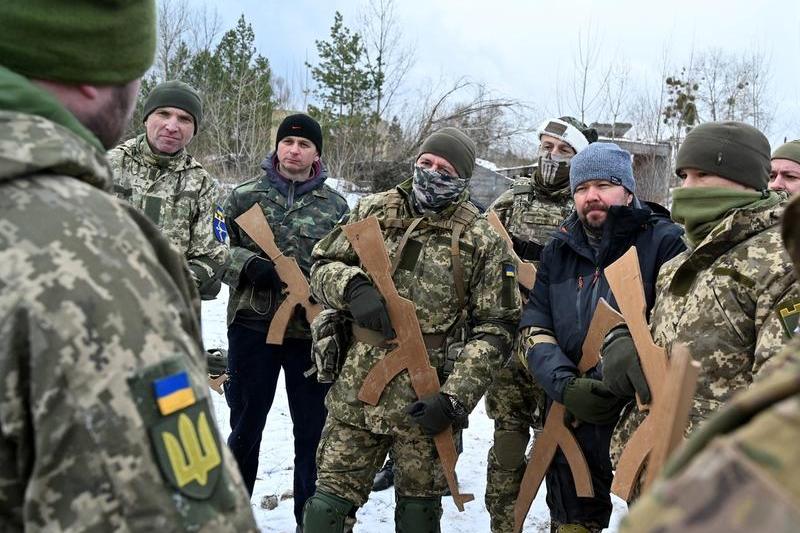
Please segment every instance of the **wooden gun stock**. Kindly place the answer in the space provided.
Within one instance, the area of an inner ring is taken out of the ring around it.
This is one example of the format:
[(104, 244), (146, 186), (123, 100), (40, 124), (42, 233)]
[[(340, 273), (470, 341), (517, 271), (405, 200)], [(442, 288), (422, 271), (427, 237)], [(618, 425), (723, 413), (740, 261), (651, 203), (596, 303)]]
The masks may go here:
[[(644, 467), (647, 463), (647, 475), (643, 487), (648, 488), (656, 478), (668, 456), (680, 442), (687, 424), (700, 364), (693, 361), (686, 347), (673, 351), (674, 360), (670, 361), (665, 350), (653, 342), (646, 319), (646, 303), (636, 247), (631, 247), (623, 256), (605, 269), (606, 278), (628, 326), (651, 393), (651, 400), (647, 417), (635, 431), (623, 451), (617, 467), (612, 486), (612, 492), (629, 502)], [(639, 401), (640, 410), (646, 409)]]
[(507, 243), (511, 254), (517, 265), (518, 277), (519, 284), (531, 291), (535, 283), (536, 270), (535, 266), (522, 260), (516, 253), (513, 248), (513, 241), (501, 222), (497, 215), (494, 211), (490, 211), (487, 215), (487, 220), (490, 224)]
[[(566, 458), (574, 480), (577, 496), (582, 497), (590, 497), (594, 495), (590, 472), (585, 458), (579, 444), (570, 430), (564, 423), (565, 407), (560, 403), (552, 402), (542, 433), (535, 439), (514, 508), (515, 533), (520, 533), (526, 517), (558, 448), (562, 450)], [(610, 330), (625, 323), (622, 316), (601, 298), (596, 308), (582, 347), (582, 355), (577, 368), (583, 373), (597, 365), (600, 360), (599, 355), (603, 340)]]
[(286, 287), (284, 300), (276, 311), (270, 323), (266, 343), (271, 344), (281, 345), (289, 322), (297, 305), (301, 305), (305, 310), (307, 319), (309, 323), (321, 312), (321, 306), (310, 301), (310, 288), (307, 280), (294, 258), (285, 256), (276, 245), (274, 235), (259, 204), (255, 203), (246, 211), (237, 217), (235, 221), (245, 232), (273, 262), (279, 277)]
[[(397, 335), (396, 344), (369, 372), (358, 394), (359, 400), (376, 406), (384, 389), (401, 370), (408, 370), (412, 386), (419, 399), (439, 393), (440, 389), (437, 372), (430, 364), (422, 333), (418, 322), (414, 303), (400, 296), (391, 277), (391, 266), (377, 218), (371, 216), (360, 221), (343, 226), (342, 230), (358, 256), (365, 271), (372, 277), (372, 281), (384, 298), (390, 319)], [(434, 436), (434, 441), (453, 500), (459, 511), (464, 511), (464, 504), (474, 499), (474, 495), (460, 493), (455, 475), (455, 468), (458, 456), (453, 438), (452, 427)]]

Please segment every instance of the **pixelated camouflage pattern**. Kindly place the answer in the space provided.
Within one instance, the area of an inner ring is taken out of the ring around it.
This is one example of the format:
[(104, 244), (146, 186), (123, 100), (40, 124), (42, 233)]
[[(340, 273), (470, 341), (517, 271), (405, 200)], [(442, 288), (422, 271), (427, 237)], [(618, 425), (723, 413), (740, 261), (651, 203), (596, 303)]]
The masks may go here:
[[(800, 397), (797, 384), (800, 377), (800, 358), (792, 357), (776, 372), (737, 396), (706, 424), (698, 430), (667, 467), (669, 476), (661, 479), (633, 507), (621, 525), (621, 532), (742, 532), (761, 531), (794, 533), (800, 520), (800, 456), (797, 452), (797, 443), (800, 438)], [(779, 388), (784, 388), (790, 382), (795, 394), (777, 402), (772, 400)], [(800, 338), (794, 337), (786, 347), (793, 354), (800, 354)]]
[[(783, 208), (783, 203), (762, 210), (740, 209), (729, 215), (693, 250), (687, 250), (663, 265), (658, 276), (656, 302), (651, 315), (651, 332), (656, 343), (669, 350), (674, 342), (688, 345), (692, 357), (702, 365), (686, 434), (691, 432), (735, 393), (749, 386), (765, 365), (786, 344), (787, 338), (777, 310), (788, 302), (800, 301), (800, 293), (790, 258), (783, 248), (778, 224)], [(639, 411), (621, 419), (612, 443), (612, 458), (616, 462), (625, 443), (643, 418)]]
[(110, 186), (111, 174), (103, 153), (61, 126), (33, 115), (0, 110), (0, 402), (0, 531), (256, 531), (249, 501), (233, 458), (219, 441), (223, 457), (217, 484), (209, 500), (194, 500), (172, 488), (160, 470), (141, 409), (154, 407), (136, 403), (128, 382), (169, 359), (188, 374), (198, 406), (207, 406), (206, 369), (198, 323), (199, 301), (185, 264), (151, 223), (131, 207), (101, 190)]
[(332, 417), (327, 417), (317, 452), (318, 488), (347, 500), (360, 507), (367, 502), (375, 473), (380, 469), (390, 449), (395, 461), (394, 468), (394, 485), (397, 497), (437, 497), (442, 495), (447, 485), (433, 440), (424, 436), (392, 436), (378, 434), (346, 424)]
[(207, 277), (215, 276), (226, 260), (227, 246), (215, 237), (213, 229), (214, 211), (221, 201), (219, 184), (202, 166), (199, 162), (183, 150), (171, 156), (153, 154), (144, 133), (123, 143), (108, 152), (108, 159), (113, 171), (114, 184), (113, 189), (115, 195), (131, 204), (146, 215), (159, 227), (170, 242), (186, 259), (193, 269), (201, 269)]
[[(542, 388), (536, 384), (518, 357), (510, 356), (509, 361), (498, 374), (487, 392), (485, 402), (488, 416), (494, 420), (494, 440), (487, 459), (487, 482), (485, 502), (491, 517), (491, 532), (497, 533), (513, 530), (513, 510), (526, 464), (525, 456), (531, 429), (540, 430), (543, 426), (542, 414), (544, 410), (545, 394)], [(532, 241), (543, 246), (573, 209), (573, 203), (568, 186), (557, 194), (549, 196), (538, 194), (531, 177), (521, 177), (515, 181), (513, 187), (496, 199), (489, 209), (495, 211), (509, 234), (522, 240)], [(518, 347), (522, 341), (518, 337), (515, 342)]]
[(519, 177), (511, 188), (500, 195), (492, 204), (489, 209), (496, 212), (504, 226), (511, 235), (523, 240), (532, 241), (544, 246), (552, 234), (574, 209), (574, 204), (568, 186), (552, 196), (546, 196), (536, 192), (532, 177)]
[[(520, 300), (515, 277), (507, 277), (504, 269), (512, 264), (507, 246), (484, 218), (478, 218), (462, 232), (459, 248), (463, 267), (468, 319), (472, 328), (462, 353), (441, 390), (458, 399), (468, 412), (474, 408), (507, 354), (520, 312)], [(422, 334), (446, 334), (460, 318), (460, 304), (454, 284), (450, 253), (451, 230), (446, 225), (459, 207), (456, 203), (435, 216), (426, 219), (411, 234), (393, 278), (399, 294), (415, 303)], [(377, 406), (368, 406), (356, 398), (367, 372), (388, 351), (355, 341), (349, 351), (341, 373), (325, 400), (330, 415), (342, 422), (377, 433), (418, 437), (423, 434), (417, 425), (412, 424), (404, 409), (416, 399), (407, 371), (402, 372), (389, 383)], [(354, 276), (366, 275), (358, 265), (358, 258), (342, 231), (338, 226), (314, 248), (311, 281), (312, 294), (330, 308), (346, 310), (345, 289)], [(348, 218), (354, 222), (373, 215), (383, 222), (387, 217), (387, 202), (399, 192), (404, 198), (399, 214), (400, 218), (413, 218), (408, 202), (410, 179), (396, 189), (362, 198)], [(384, 230), (385, 242), (390, 258), (394, 256), (404, 231), (398, 228)], [(441, 368), (444, 362), (443, 350), (439, 348), (427, 351), (433, 368)], [(416, 249), (416, 260), (407, 260)]]
[[(224, 270), (222, 279), (231, 289), (227, 312), (227, 322), (229, 326), (238, 312), (257, 319), (265, 332), (272, 316), (284, 298), (277, 298), (271, 291), (256, 289), (242, 273), (245, 264), (254, 255), (266, 256), (255, 243), (233, 220), (257, 202), (261, 207), (274, 235), (276, 244), (285, 256), (293, 257), (305, 275), (309, 277), (312, 263), (312, 249), (335, 225), (348, 211), (347, 201), (337, 192), (325, 184), (297, 198), (290, 207), (286, 197), (273, 187), (265, 175), (244, 183), (234, 189), (229, 196), (224, 207), (226, 224), (230, 240), (230, 252), (229, 261)], [(288, 323), (286, 338), (311, 338), (309, 326), (306, 320), (295, 317)]]

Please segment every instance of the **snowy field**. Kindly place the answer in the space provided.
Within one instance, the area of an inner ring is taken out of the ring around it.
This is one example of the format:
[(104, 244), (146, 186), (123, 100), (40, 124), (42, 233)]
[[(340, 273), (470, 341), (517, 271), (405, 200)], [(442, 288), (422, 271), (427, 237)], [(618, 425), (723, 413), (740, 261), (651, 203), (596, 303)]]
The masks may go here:
[[(263, 532), (294, 533), (295, 526), (291, 496), (293, 459), (292, 427), (282, 378), (272, 408), (268, 417), (261, 446), (259, 470), (252, 500), (252, 507), (259, 526)], [(444, 515), (442, 521), (442, 533), (484, 533), (489, 531), (489, 516), (483, 501), (486, 479), (486, 457), (491, 444), (493, 429), (492, 422), (486, 415), (482, 400), (470, 417), (470, 425), (464, 435), (464, 452), (459, 459), (457, 470), (462, 491), (475, 494), (475, 500), (465, 505), (465, 512), (460, 513), (449, 498), (443, 498)], [(355, 533), (389, 533), (394, 531), (394, 489), (372, 494), (368, 503), (358, 511)], [(206, 347), (227, 347), (225, 316), (228, 295), (227, 288), (224, 284), (218, 299), (203, 303), (203, 330)], [(526, 521), (524, 532), (549, 532), (549, 516), (545, 500), (544, 485), (539, 492)], [(212, 391), (216, 416), (224, 439), (229, 433), (229, 412), (224, 399)], [(626, 511), (625, 503), (613, 496), (614, 508), (610, 527), (605, 531), (615, 531), (617, 524)], [(261, 507), (262, 500), (269, 495), (276, 495), (280, 503), (274, 510), (266, 510)]]

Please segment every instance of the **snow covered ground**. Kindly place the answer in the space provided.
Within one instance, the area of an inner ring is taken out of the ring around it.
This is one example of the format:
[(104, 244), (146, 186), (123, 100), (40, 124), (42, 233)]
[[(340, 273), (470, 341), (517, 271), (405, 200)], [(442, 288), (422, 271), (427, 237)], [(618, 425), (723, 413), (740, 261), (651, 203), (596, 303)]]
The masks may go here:
[[(295, 526), (291, 496), (293, 460), (292, 428), (285, 391), (280, 379), (276, 398), (268, 418), (261, 446), (259, 472), (252, 500), (252, 507), (259, 526), (263, 532), (294, 533)], [(492, 422), (486, 415), (482, 401), (470, 416), (470, 425), (464, 435), (464, 452), (460, 457), (457, 468), (461, 489), (475, 495), (475, 500), (465, 505), (465, 512), (460, 513), (449, 498), (443, 498), (444, 513), (442, 521), (442, 533), (484, 533), (489, 531), (489, 516), (483, 501), (486, 479), (486, 459), (493, 433)], [(389, 533), (394, 531), (394, 489), (372, 494), (368, 503), (358, 511), (356, 533)], [(203, 303), (203, 330), (206, 347), (227, 347), (225, 313), (228, 296), (227, 287), (225, 286), (216, 300)], [(543, 485), (526, 520), (524, 532), (549, 532), (549, 516), (545, 500), (545, 490)], [(224, 399), (212, 391), (217, 421), (224, 439), (229, 433), (229, 411)], [(609, 531), (615, 531), (617, 524), (626, 511), (625, 503), (613, 496), (614, 508)], [(279, 500), (278, 507), (269, 511), (261, 507), (262, 498), (275, 494)]]

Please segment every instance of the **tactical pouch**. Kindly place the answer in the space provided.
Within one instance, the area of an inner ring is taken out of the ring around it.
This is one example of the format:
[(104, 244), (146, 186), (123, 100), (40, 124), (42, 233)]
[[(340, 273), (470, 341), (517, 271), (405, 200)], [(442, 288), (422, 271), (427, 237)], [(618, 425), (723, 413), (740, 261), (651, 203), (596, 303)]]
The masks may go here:
[(344, 312), (332, 309), (325, 309), (311, 322), (310, 326), (312, 338), (312, 357), (317, 376), (317, 381), (321, 383), (333, 383), (339, 375), (352, 340), (352, 331), (345, 318)]
[(468, 335), (468, 327), (467, 322), (463, 320), (458, 320), (450, 329), (447, 334), (443, 347), (443, 354), (444, 358), (443, 363), (438, 370), (440, 382), (442, 385), (452, 373), (457, 360), (460, 358), (465, 346)]

